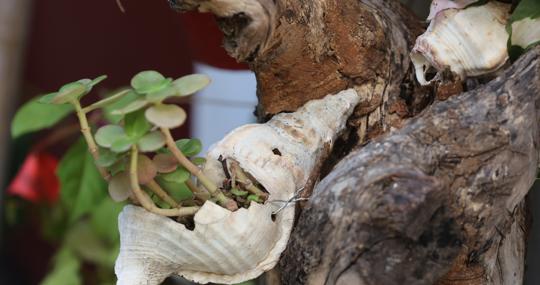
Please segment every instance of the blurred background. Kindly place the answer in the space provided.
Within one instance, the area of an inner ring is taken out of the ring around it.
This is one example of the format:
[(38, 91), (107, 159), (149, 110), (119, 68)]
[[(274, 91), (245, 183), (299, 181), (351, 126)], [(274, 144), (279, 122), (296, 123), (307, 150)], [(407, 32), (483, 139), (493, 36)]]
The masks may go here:
[[(67, 211), (68, 205), (63, 205), (56, 171), (62, 164), (60, 157), (75, 141), (79, 134), (75, 119), (71, 118), (62, 123), (62, 127), (11, 139), (9, 126), (15, 110), (33, 97), (56, 90), (63, 84), (83, 78), (94, 78), (105, 73), (110, 77), (99, 86), (93, 96), (103, 95), (127, 85), (133, 75), (143, 70), (157, 70), (166, 76), (177, 78), (190, 73), (206, 73), (213, 81), (210, 86), (189, 100), (181, 102), (190, 115), (188, 123), (176, 131), (175, 137), (194, 137), (202, 140), (206, 149), (234, 127), (256, 121), (253, 112), (256, 102), (256, 84), (254, 76), (245, 66), (228, 57), (221, 47), (221, 36), (211, 15), (191, 14), (179, 14), (171, 10), (165, 0), (139, 1), (123, 0), (124, 13), (114, 0), (90, 1), (57, 0), (53, 1), (11, 0), (0, 0), (0, 184), (3, 190), (0, 200), (0, 284), (37, 285), (115, 284), (113, 266), (118, 248), (116, 216), (122, 205), (114, 205), (101, 197), (96, 198), (88, 215), (72, 220)], [(540, 227), (536, 226), (531, 234), (528, 258), (527, 284), (540, 284), (540, 279), (531, 268), (540, 262)], [(403, 1), (424, 19), (428, 13), (430, 0)], [(170, 279), (167, 284), (190, 284), (180, 279)], [(531, 200), (540, 205), (540, 195), (533, 191)], [(536, 220), (540, 220), (540, 211), (535, 211)]]

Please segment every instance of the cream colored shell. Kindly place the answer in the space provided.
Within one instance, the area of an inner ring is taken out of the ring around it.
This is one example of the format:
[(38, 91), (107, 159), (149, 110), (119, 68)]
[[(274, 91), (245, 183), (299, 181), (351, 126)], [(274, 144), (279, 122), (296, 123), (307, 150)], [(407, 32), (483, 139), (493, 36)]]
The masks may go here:
[(115, 268), (119, 285), (150, 285), (159, 284), (168, 276), (177, 274), (199, 283), (237, 283), (252, 279), (274, 267), (287, 244), (294, 220), (294, 205), (286, 207), (272, 218), (272, 213), (284, 204), (280, 201), (292, 198), (298, 190), (304, 187), (325, 149), (332, 145), (360, 98), (354, 90), (351, 89), (310, 102), (296, 112), (277, 115), (267, 123), (246, 125), (235, 129), (208, 152), (204, 173), (218, 184), (224, 177), (223, 168), (217, 159), (221, 157), (237, 161), (244, 170), (250, 174), (270, 192), (269, 200), (263, 205), (254, 203), (248, 208), (231, 212), (211, 202), (206, 202), (195, 216), (195, 228), (192, 232), (173, 220), (150, 213), (139, 207), (127, 205), (118, 218), (121, 240), (120, 252)]
[(411, 59), (415, 67), (417, 79), (423, 86), (430, 83), (424, 76), (429, 67), (434, 67), (438, 72), (448, 68), (462, 78), (481, 75), (495, 71), (501, 67), (508, 59), (507, 48), (508, 34), (505, 28), (509, 15), (510, 5), (491, 0), (486, 5), (469, 7), (465, 9), (449, 9), (439, 12), (431, 22), (426, 32), (417, 38), (416, 43), (411, 53)]

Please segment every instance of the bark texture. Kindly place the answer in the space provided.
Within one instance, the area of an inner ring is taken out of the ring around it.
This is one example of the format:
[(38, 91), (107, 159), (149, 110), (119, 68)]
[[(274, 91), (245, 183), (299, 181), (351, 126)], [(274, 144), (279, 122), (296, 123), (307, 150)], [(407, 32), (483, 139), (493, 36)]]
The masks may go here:
[[(407, 122), (402, 129), (380, 138), (353, 152), (338, 164), (331, 174), (318, 184), (294, 231), (290, 244), (281, 263), (282, 280), (286, 284), (434, 284), (439, 280), (439, 284), (521, 284), (523, 271), (524, 235), (521, 203), (535, 180), (538, 163), (540, 90), (540, 48), (535, 48), (499, 77), (485, 86), (438, 103), (419, 116)], [(456, 276), (445, 275), (453, 265)]]
[(259, 103), (256, 112), (259, 118), (263, 121), (280, 112), (293, 111), (310, 100), (320, 98), (353, 87), (361, 94), (366, 94), (370, 98), (359, 106), (350, 122), (361, 143), (393, 127), (398, 127), (403, 118), (416, 114), (431, 101), (431, 89), (423, 90), (416, 85), (408, 56), (415, 39), (423, 30), (419, 21), (397, 1), (359, 0), (278, 0), (274, 1), (266, 0), (171, 0), (172, 6), (181, 11), (192, 10), (214, 13), (225, 36), (225, 47), (231, 55), (241, 61), (246, 61), (256, 73)]

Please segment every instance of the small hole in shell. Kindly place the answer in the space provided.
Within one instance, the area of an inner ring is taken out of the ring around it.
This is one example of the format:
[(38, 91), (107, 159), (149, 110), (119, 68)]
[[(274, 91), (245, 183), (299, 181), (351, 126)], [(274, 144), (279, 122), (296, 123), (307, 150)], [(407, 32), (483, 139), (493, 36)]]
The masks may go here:
[(282, 154), (278, 148), (274, 148), (273, 150), (272, 148), (272, 151), (275, 155), (282, 156)]
[(274, 223), (276, 220), (276, 214), (271, 214), (271, 218)]

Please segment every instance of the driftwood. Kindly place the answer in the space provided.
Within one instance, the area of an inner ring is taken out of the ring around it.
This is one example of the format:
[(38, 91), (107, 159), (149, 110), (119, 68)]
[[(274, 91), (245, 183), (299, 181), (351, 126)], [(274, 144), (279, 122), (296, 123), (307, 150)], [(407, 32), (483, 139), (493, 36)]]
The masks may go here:
[(461, 261), (473, 283), (451, 282), (456, 277), (448, 276), (439, 284), (520, 284), (522, 280), (524, 254), (522, 220), (514, 221), (514, 217), (522, 217), (520, 204), (535, 180), (539, 154), (540, 48), (536, 48), (498, 78), (486, 86), (433, 105), (428, 111), (410, 121), (400, 130), (372, 142), (366, 146), (349, 154), (316, 188), (308, 206), (304, 210), (297, 225), (281, 266), (284, 284), (433, 284), (447, 272), (461, 251)]
[(277, 271), (272, 274), (273, 284), (279, 279), (286, 284), (520, 284), (524, 267), (525, 208), (523, 199), (535, 178), (538, 155), (537, 97), (540, 92), (539, 49), (535, 49), (491, 83), (427, 107), (439, 98), (444, 99), (462, 88), (452, 83), (435, 96), (434, 89), (419, 87), (413, 79), (408, 55), (415, 38), (422, 32), (422, 24), (396, 1), (368, 0), (170, 0), (175, 9), (213, 12), (225, 36), (225, 47), (233, 57), (248, 63), (257, 76), (259, 105), (256, 112), (262, 121), (277, 113), (295, 110), (307, 101), (350, 88), (370, 98), (361, 104), (349, 121), (349, 132), (343, 136), (321, 169), (321, 181), (300, 215), (289, 246)]

